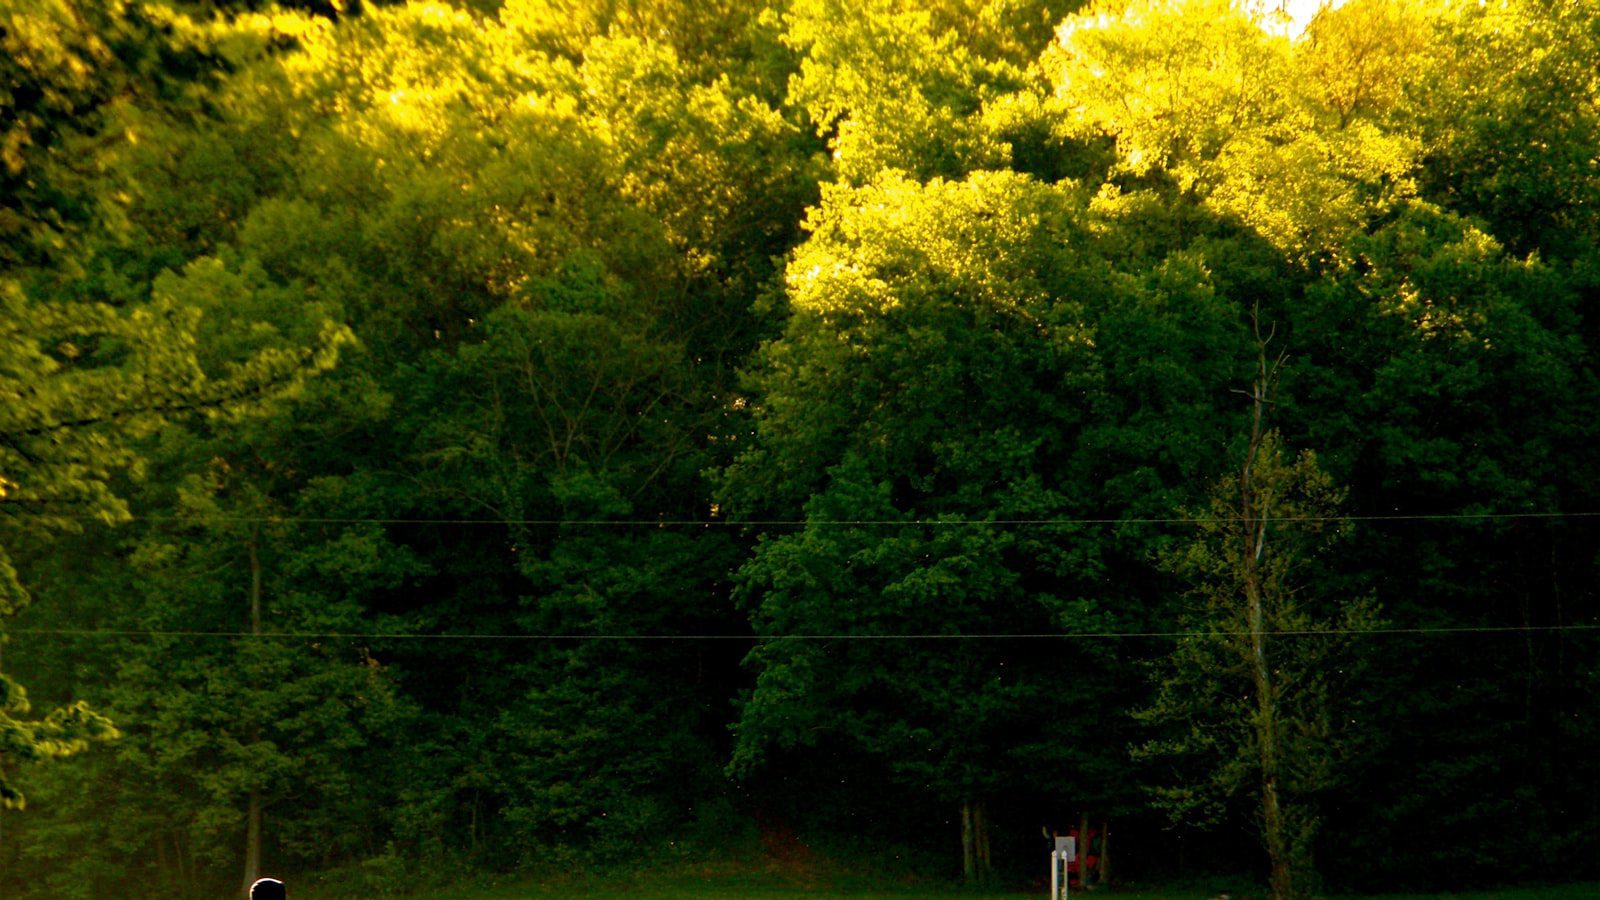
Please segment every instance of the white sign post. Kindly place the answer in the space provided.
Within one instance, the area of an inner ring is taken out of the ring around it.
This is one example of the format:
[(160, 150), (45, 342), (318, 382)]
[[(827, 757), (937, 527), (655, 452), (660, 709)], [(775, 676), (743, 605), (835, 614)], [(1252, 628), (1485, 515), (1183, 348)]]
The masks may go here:
[(1076, 837), (1057, 837), (1055, 839), (1055, 847), (1051, 855), (1051, 900), (1067, 900), (1069, 894), (1068, 863), (1077, 861)]

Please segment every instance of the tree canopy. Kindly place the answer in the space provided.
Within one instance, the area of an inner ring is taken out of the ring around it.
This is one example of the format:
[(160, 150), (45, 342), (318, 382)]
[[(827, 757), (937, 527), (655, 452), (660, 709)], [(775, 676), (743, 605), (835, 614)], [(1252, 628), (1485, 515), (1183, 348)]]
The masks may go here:
[(1347, 0), (1288, 35), (1267, 4), (1231, 0), (917, 0), (909, 2), (10, 0), (0, 7), (0, 889), (8, 897), (105, 896), (137, 881), (170, 896), (218, 896), (267, 871), (319, 876), (349, 895), (386, 895), (421, 873), (605, 864), (641, 850), (707, 855), (796, 830), (822, 848), (902, 854), (933, 877), (1027, 882), (1040, 861), (1039, 831), (1096, 828), (1100, 875), (1113, 821), (1119, 877), (1241, 873), (1279, 894), (1594, 876), (1600, 770), (1596, 491), (1597, 110), (1596, 11), (1552, 0)]

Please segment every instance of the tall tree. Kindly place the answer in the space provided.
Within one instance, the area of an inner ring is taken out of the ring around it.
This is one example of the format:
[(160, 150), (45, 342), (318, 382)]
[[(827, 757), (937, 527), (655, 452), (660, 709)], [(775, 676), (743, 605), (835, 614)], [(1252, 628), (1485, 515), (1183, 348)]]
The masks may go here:
[(1217, 817), (1228, 801), (1242, 794), (1253, 797), (1269, 863), (1272, 896), (1284, 898), (1314, 894), (1313, 840), (1320, 823), (1315, 796), (1338, 783), (1340, 759), (1352, 752), (1357, 720), (1349, 705), (1352, 636), (1377, 624), (1374, 605), (1367, 599), (1318, 595), (1317, 585), (1307, 583), (1315, 557), (1339, 531), (1334, 522), (1342, 495), (1309, 452), (1288, 459), (1277, 432), (1267, 429), (1266, 420), (1278, 363), (1268, 363), (1264, 341), (1250, 398), (1250, 430), (1238, 474), (1220, 483), (1195, 523), (1196, 539), (1167, 558), (1170, 569), (1193, 582), (1194, 605), (1179, 619), (1188, 635), (1179, 639), (1171, 656), (1153, 667), (1159, 673), (1154, 703), (1142, 712), (1144, 719), (1172, 727), (1172, 734), (1141, 748), (1143, 754), (1198, 757), (1200, 768), (1185, 771), (1192, 780), (1159, 788), (1157, 795), (1176, 819)]

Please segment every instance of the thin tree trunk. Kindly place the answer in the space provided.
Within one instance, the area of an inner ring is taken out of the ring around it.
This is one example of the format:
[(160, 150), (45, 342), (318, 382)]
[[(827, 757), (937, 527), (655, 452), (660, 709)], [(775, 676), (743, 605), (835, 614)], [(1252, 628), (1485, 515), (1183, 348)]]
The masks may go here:
[(244, 872), (244, 886), (243, 891), (247, 896), (250, 887), (260, 876), (261, 818), (261, 805), (259, 791), (252, 788), (248, 802), (246, 850)]
[(259, 532), (253, 527), (247, 546), (250, 575), (250, 587), (249, 596), (251, 635), (261, 634), (262, 612), (261, 602), (262, 594), (262, 569), (259, 556), (258, 541)]
[(1553, 633), (1556, 643), (1557, 660), (1554, 684), (1557, 692), (1556, 710), (1564, 714), (1566, 710), (1568, 678), (1565, 663), (1566, 657), (1565, 620), (1558, 561), (1558, 552), (1556, 542), (1549, 538), (1550, 564), (1549, 570), (1550, 586), (1550, 594), (1554, 607), (1556, 629)]
[(1100, 844), (1098, 878), (1097, 883), (1101, 886), (1106, 886), (1110, 884), (1111, 870), (1109, 852), (1109, 821), (1103, 821), (1100, 836)]
[(1534, 759), (1533, 702), (1536, 684), (1539, 678), (1537, 653), (1534, 640), (1531, 591), (1529, 587), (1532, 581), (1531, 566), (1526, 563), (1523, 554), (1519, 553), (1519, 567), (1523, 570), (1520, 579), (1520, 612), (1526, 661), (1523, 680), (1524, 719), (1523, 723), (1524, 759)]
[(973, 822), (975, 851), (978, 880), (987, 884), (992, 870), (986, 803), (980, 799), (973, 804)]
[[(243, 893), (247, 897), (251, 886), (260, 876), (261, 846), (261, 799), (259, 787), (252, 787), (249, 793), (247, 811), (247, 827), (244, 868)], [(262, 629), (262, 572), (258, 544), (259, 530), (253, 527), (247, 545), (250, 574), (250, 588), (249, 597), (251, 632), (252, 636), (260, 636)], [(252, 744), (260, 741), (259, 729), (253, 729), (251, 736)]]
[(963, 801), (960, 810), (962, 854), (963, 864), (963, 877), (965, 882), (969, 884), (976, 883), (976, 858), (973, 834), (973, 818), (971, 801)]
[(1250, 605), (1251, 668), (1257, 702), (1257, 720), (1256, 727), (1262, 788), (1262, 813), (1264, 833), (1271, 864), (1270, 886), (1274, 897), (1281, 900), (1292, 896), (1293, 888), (1288, 847), (1279, 793), (1279, 756), (1275, 705), (1273, 701), (1271, 675), (1266, 656), (1259, 585), (1255, 584), (1254, 572), (1250, 571), (1245, 585)]
[(1264, 554), (1272, 499), (1270, 495), (1257, 495), (1254, 479), (1254, 462), (1265, 437), (1263, 421), (1271, 377), (1267, 366), (1263, 342), (1259, 358), (1258, 379), (1254, 387), (1251, 441), (1240, 477), (1241, 520), (1247, 526), (1243, 562), (1243, 578), (1250, 649), (1249, 662), (1257, 711), (1255, 727), (1262, 789), (1262, 824), (1271, 866), (1269, 885), (1273, 896), (1279, 900), (1293, 896), (1293, 873), (1279, 790), (1280, 755), (1277, 730), (1277, 714), (1271, 668), (1267, 657), (1265, 600), (1259, 567)]

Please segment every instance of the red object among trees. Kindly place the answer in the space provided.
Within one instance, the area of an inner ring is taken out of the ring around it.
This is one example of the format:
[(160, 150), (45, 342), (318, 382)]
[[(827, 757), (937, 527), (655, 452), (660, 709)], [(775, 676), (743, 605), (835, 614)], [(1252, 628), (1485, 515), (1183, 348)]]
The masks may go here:
[(1109, 831), (1106, 825), (1096, 828), (1081, 825), (1068, 830), (1067, 836), (1074, 838), (1077, 848), (1077, 858), (1067, 862), (1067, 876), (1069, 885), (1077, 887), (1092, 887), (1106, 883), (1110, 874), (1107, 855)]

